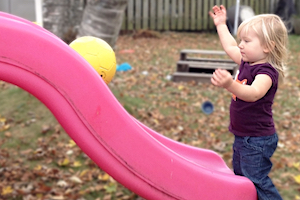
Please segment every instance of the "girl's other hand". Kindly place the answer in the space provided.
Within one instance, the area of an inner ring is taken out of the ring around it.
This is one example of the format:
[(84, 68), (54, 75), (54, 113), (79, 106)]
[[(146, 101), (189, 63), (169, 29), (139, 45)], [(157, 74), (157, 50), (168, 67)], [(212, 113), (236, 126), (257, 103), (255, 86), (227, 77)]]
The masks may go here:
[(227, 88), (233, 83), (233, 79), (231, 74), (226, 70), (222, 69), (216, 69), (211, 79), (212, 84), (220, 87)]

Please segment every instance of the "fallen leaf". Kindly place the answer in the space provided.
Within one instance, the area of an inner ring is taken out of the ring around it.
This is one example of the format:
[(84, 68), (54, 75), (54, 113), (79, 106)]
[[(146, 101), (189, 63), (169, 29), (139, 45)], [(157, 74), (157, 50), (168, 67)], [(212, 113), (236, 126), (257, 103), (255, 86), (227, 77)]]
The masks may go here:
[(66, 182), (67, 181), (61, 180), (57, 182), (57, 184), (59, 187), (63, 187), (64, 188), (68, 186), (68, 183)]
[(294, 177), (295, 182), (299, 184), (300, 184), (300, 175), (298, 175)]
[(69, 144), (68, 142), (67, 147), (72, 147), (76, 146), (76, 144), (73, 140), (69, 140)]
[(58, 161), (58, 165), (61, 166), (68, 166), (70, 164), (70, 160), (68, 158), (64, 158), (62, 161)]
[(70, 180), (75, 183), (80, 183), (78, 184), (82, 183), (81, 179), (76, 176), (72, 176), (71, 178), (70, 176)]
[(82, 166), (81, 162), (79, 161), (75, 161), (72, 166), (74, 167), (78, 167)]
[(11, 194), (13, 192), (13, 188), (12, 190), (11, 186), (7, 186), (3, 188), (2, 189), (1, 195), (5, 196), (6, 195)]
[(5, 137), (10, 138), (12, 136), (11, 132), (5, 132)]

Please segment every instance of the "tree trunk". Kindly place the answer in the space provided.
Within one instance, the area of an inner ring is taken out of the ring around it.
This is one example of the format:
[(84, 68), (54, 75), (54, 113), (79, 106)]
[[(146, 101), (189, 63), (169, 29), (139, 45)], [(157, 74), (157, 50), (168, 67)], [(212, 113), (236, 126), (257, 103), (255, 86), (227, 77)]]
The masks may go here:
[(53, 33), (64, 41), (68, 44), (75, 39), (81, 22), (84, 6), (84, 0), (43, 0), (43, 20), (44, 28), (48, 30)]
[(82, 20), (77, 37), (89, 35), (90, 36), (94, 36), (102, 39), (106, 41), (113, 49), (119, 34), (123, 20), (124, 11), (127, 5), (127, 0), (87, 0), (87, 4), (84, 10)]

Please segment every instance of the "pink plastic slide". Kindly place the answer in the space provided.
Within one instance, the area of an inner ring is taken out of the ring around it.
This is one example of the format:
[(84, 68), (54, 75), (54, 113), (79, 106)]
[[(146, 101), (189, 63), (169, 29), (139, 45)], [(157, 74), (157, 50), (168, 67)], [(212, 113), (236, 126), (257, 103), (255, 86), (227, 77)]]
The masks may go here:
[(21, 18), (0, 12), (0, 80), (17, 85), (32, 94), (48, 107), (69, 135), (86, 154), (101, 168), (126, 187), (146, 199), (161, 200), (177, 199), (194, 200), (257, 200), (255, 187), (251, 181), (244, 177), (234, 175), (219, 155), (212, 151), (193, 147), (179, 143), (161, 135), (142, 124), (128, 113), (113, 95), (105, 83), (88, 63), (78, 54), (66, 44), (50, 32), (32, 23)]

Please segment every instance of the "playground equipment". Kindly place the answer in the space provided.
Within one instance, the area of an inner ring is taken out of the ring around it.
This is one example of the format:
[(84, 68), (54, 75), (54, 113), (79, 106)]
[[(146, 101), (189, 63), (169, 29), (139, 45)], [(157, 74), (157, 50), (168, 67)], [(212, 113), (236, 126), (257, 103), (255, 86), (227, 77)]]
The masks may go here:
[(0, 80), (14, 84), (27, 91), (44, 103), (54, 115), (68, 134), (87, 155), (101, 168), (126, 187), (146, 199), (172, 200), (176, 199), (197, 200), (257, 200), (256, 190), (252, 182), (247, 178), (234, 175), (219, 155), (212, 151), (188, 146), (164, 137), (142, 124), (128, 113), (116, 99), (106, 84), (88, 62), (61, 40), (41, 27), (23, 19), (0, 12)]

